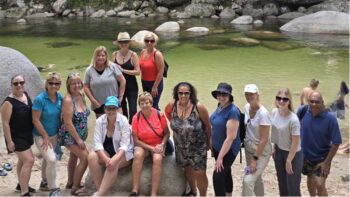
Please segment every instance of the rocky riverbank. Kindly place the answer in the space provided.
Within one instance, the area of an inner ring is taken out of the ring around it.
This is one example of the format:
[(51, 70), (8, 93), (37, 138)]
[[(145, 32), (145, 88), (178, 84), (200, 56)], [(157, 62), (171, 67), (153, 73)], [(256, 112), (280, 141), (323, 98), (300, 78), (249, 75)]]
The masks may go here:
[(200, 17), (221, 18), (232, 19), (248, 15), (255, 19), (276, 18), (287, 20), (324, 10), (349, 13), (349, 0), (137, 0), (133, 1), (127, 0), (121, 0), (113, 6), (109, 6), (104, 4), (97, 6), (87, 3), (80, 7), (73, 6), (68, 0), (57, 0), (53, 3), (49, 5), (41, 3), (34, 3), (38, 1), (10, 0), (5, 3), (0, 4), (0, 20), (5, 18), (16, 19), (20, 22), (24, 23), (27, 19), (51, 17), (90, 17), (94, 18), (111, 17), (118, 17), (137, 18), (141, 17), (166, 16), (177, 19), (196, 17)]

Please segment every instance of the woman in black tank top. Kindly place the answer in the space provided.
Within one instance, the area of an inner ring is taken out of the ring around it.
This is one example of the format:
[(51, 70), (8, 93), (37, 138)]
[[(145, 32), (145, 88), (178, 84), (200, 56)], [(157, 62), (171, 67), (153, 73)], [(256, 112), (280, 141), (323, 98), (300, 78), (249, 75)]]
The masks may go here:
[(129, 124), (131, 124), (132, 118), (137, 111), (137, 104), (138, 86), (136, 78), (136, 75), (140, 75), (140, 70), (138, 62), (138, 58), (137, 54), (129, 49), (130, 37), (127, 32), (120, 32), (116, 41), (112, 42), (120, 48), (120, 50), (113, 52), (112, 57), (114, 62), (118, 65), (124, 76), (126, 80), (126, 85), (125, 92), (123, 98), (118, 98), (121, 103), (123, 113), (129, 120)]
[[(33, 128), (32, 117), (32, 109), (31, 111), (32, 104), (31, 100), (27, 93), (24, 91), (24, 87), (25, 81), (23, 75), (16, 75), (11, 78), (11, 94), (6, 98), (1, 107), (1, 116), (3, 125), (4, 135), (6, 142), (7, 148), (9, 153), (14, 152), (16, 153), (18, 157), (17, 172), (20, 172), (18, 182), (22, 184), (16, 187), (21, 189), (21, 196), (30, 196), (28, 183), (29, 183), (32, 168), (34, 161), (34, 157), (31, 148), (32, 143), (33, 145), (33, 136), (32, 132)], [(32, 188), (31, 192), (36, 192)]]

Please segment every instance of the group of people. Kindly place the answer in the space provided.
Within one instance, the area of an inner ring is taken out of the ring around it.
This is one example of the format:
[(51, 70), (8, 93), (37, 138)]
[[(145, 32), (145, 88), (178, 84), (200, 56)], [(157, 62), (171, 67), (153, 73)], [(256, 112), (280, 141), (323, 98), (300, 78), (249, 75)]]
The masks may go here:
[[(96, 188), (95, 196), (104, 196), (117, 178), (119, 169), (132, 165), (132, 187), (130, 196), (139, 196), (141, 187), (140, 180), (144, 159), (150, 155), (152, 162), (151, 196), (156, 196), (160, 185), (162, 174), (162, 164), (170, 135), (167, 119), (173, 132), (176, 163), (184, 169), (184, 174), (190, 190), (186, 190), (180, 195), (187, 196), (196, 196), (198, 191), (200, 196), (206, 196), (208, 187), (207, 166), (207, 151), (210, 150), (215, 160), (212, 179), (215, 195), (220, 196), (233, 195), (233, 181), (231, 167), (243, 144), (247, 165), (242, 188), (242, 196), (264, 196), (264, 187), (262, 175), (272, 155), (275, 163), (281, 196), (300, 196), (301, 173), (308, 176), (307, 182), (310, 195), (327, 195), (325, 182), (330, 170), (330, 164), (341, 142), (341, 138), (337, 120), (326, 111), (321, 93), (313, 90), (304, 95), (309, 106), (303, 118), (299, 120), (293, 109), (292, 96), (289, 88), (283, 88), (277, 91), (275, 99), (275, 107), (271, 114), (260, 102), (260, 93), (256, 84), (247, 84), (243, 90), (247, 101), (242, 113), (234, 103), (231, 84), (219, 83), (216, 89), (211, 93), (218, 104), (214, 112), (210, 116), (206, 107), (198, 101), (197, 92), (194, 86), (187, 82), (180, 82), (173, 89), (173, 100), (167, 104), (162, 114), (158, 105), (163, 88), (164, 57), (155, 47), (157, 39), (152, 33), (144, 37), (145, 47), (139, 56), (129, 49), (130, 37), (128, 33), (122, 31), (115, 42), (121, 49), (113, 53), (111, 62), (107, 50), (103, 45), (96, 48), (89, 66), (86, 70), (84, 79), (77, 73), (70, 74), (66, 80), (67, 93), (64, 97), (58, 92), (62, 81), (59, 73), (49, 72), (45, 81), (45, 90), (36, 97), (33, 102), (24, 89), (25, 79), (23, 75), (16, 75), (11, 78), (11, 93), (1, 105), (1, 115), (8, 152), (15, 152), (18, 157), (17, 171), (19, 183), (17, 189), (21, 191), (21, 196), (29, 196), (36, 190), (28, 185), (34, 160), (31, 145), (35, 142), (43, 157), (40, 189), (50, 191), (50, 196), (60, 196), (60, 190), (56, 182), (56, 157), (60, 146), (65, 146), (70, 152), (67, 168), (68, 176), (66, 188), (71, 190), (71, 195), (87, 196), (85, 189), (81, 182), (85, 171), (88, 167)], [(88, 134), (88, 118), (90, 111), (85, 101), (85, 94), (89, 99), (96, 118), (93, 140), (93, 151), (89, 151), (86, 142)], [(140, 72), (143, 92), (139, 94), (136, 77)], [(246, 134), (244, 139), (240, 139), (240, 128), (245, 126)], [(244, 125), (240, 125), (241, 115), (244, 115)], [(138, 104), (140, 111), (136, 112)]]

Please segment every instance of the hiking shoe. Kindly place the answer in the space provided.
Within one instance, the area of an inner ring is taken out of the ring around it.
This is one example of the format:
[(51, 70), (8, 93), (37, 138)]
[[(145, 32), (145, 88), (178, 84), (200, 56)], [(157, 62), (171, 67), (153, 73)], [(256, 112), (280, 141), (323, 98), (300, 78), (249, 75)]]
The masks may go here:
[(130, 196), (139, 196), (139, 193), (135, 192), (130, 192), (132, 193), (128, 195)]
[(51, 197), (60, 197), (61, 196), (60, 193), (60, 189), (58, 188), (54, 188), (56, 189), (52, 189), (49, 195)]
[(23, 194), (20, 195), (21, 197), (24, 196), (22, 197), (27, 196), (31, 196), (30, 192), (28, 192), (24, 194), (22, 195)]
[(11, 171), (12, 169), (12, 165), (9, 163), (4, 163), (3, 165), (3, 169), (5, 169), (7, 171)]
[(7, 172), (4, 170), (6, 169), (0, 168), (0, 176), (7, 176)]
[(47, 181), (43, 180), (42, 180), (40, 184), (39, 190), (42, 191), (50, 191), (50, 188), (49, 190)]
[[(36, 189), (33, 188), (29, 186), (28, 191), (28, 192), (32, 193), (36, 193)], [(17, 189), (15, 190), (20, 192), (21, 190), (21, 188), (19, 184), (18, 183), (15, 189)]]

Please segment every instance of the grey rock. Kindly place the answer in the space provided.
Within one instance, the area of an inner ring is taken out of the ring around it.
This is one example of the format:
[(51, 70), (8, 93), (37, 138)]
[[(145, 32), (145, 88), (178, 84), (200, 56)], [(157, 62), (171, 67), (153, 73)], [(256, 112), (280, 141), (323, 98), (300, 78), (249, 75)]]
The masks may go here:
[(262, 9), (256, 9), (251, 6), (247, 6), (243, 8), (242, 13), (244, 15), (248, 15), (253, 17), (254, 18), (262, 18), (264, 14)]
[(209, 29), (205, 27), (192, 27), (185, 30), (188, 32), (209, 32)]
[(223, 9), (219, 16), (221, 18), (234, 18), (235, 16), (235, 12), (231, 7), (227, 7)]
[(122, 1), (123, 2), (120, 2), (118, 6), (114, 8), (115, 13), (116, 12), (119, 12), (123, 10), (127, 7), (126, 2)]
[(8, 0), (7, 3), (8, 7), (17, 7), (22, 8), (26, 7), (24, 0)]
[(187, 4), (191, 2), (191, 0), (156, 0), (156, 5), (160, 6), (164, 6), (168, 8), (174, 8), (174, 7), (183, 5)]
[(269, 4), (265, 4), (263, 8), (263, 12), (265, 16), (274, 16), (278, 15), (279, 11), (277, 6), (273, 3), (267, 3)]
[(325, 0), (275, 0), (281, 5), (290, 5), (297, 6), (310, 5), (323, 2)]
[(238, 3), (233, 2), (231, 6), (231, 8), (236, 12), (234, 13), (241, 14), (242, 12), (242, 6), (237, 4)]
[(143, 1), (140, 7), (140, 9), (142, 9), (150, 6), (150, 3), (147, 1)]
[(212, 15), (211, 17), (212, 19), (216, 19), (220, 18), (220, 17), (216, 15)]
[(255, 39), (242, 37), (237, 37), (239, 38), (231, 38), (230, 40), (232, 44), (240, 46), (247, 46), (247, 47), (251, 46), (255, 46), (260, 44), (260, 41), (259, 41)]
[(62, 16), (68, 16), (72, 11), (69, 9), (67, 9), (62, 12)]
[(327, 34), (349, 34), (349, 14), (341, 12), (331, 11), (321, 11), (316, 13), (296, 18), (282, 26), (280, 29), (281, 31), (292, 32), (314, 33)]
[(177, 23), (182, 24), (186, 23), (185, 22), (184, 20), (178, 20)]
[(142, 5), (142, 1), (136, 0), (137, 1), (132, 1), (131, 7), (129, 7), (129, 9), (136, 10), (140, 9), (141, 5)]
[(219, 4), (219, 0), (192, 0), (193, 5), (194, 4), (201, 3), (207, 4), (218, 5)]
[(302, 17), (300, 16), (305, 16), (305, 15), (304, 13), (296, 12), (290, 12), (283, 14), (279, 16), (278, 15), (278, 19), (287, 20), (291, 20), (295, 18)]
[(47, 14), (45, 13), (37, 13), (30, 15), (26, 16), (26, 18), (30, 19), (39, 18), (46, 18), (47, 16)]
[(113, 17), (117, 15), (117, 14), (114, 10), (110, 10), (106, 12), (106, 16), (111, 17)]
[(289, 7), (285, 6), (281, 6), (280, 9), (280, 13), (283, 14), (290, 12), (291, 12), (291, 9)]
[(6, 18), (17, 18), (15, 19), (23, 18), (25, 15), (28, 9), (26, 8), (9, 8), (11, 9), (7, 9), (6, 12)]
[[(182, 192), (186, 190), (186, 183), (183, 170), (178, 166), (176, 164), (174, 156), (166, 156), (163, 161), (163, 169), (159, 188), (158, 193), (159, 196), (180, 196)], [(118, 172), (118, 176), (110, 191), (109, 195), (118, 196), (125, 196), (131, 192), (132, 182), (132, 171), (131, 166), (123, 168)], [(147, 196), (151, 194), (152, 167), (152, 163), (150, 157), (148, 157), (144, 160), (140, 181), (141, 188), (139, 193), (143, 196), (145, 195)], [(87, 175), (85, 182), (85, 187), (89, 189), (94, 188), (94, 184), (90, 175)]]
[(256, 26), (260, 26), (263, 25), (263, 21), (261, 20), (256, 20), (252, 23)]
[(231, 21), (232, 25), (233, 24), (241, 25), (252, 24), (253, 20), (253, 17), (248, 15), (243, 15), (245, 16), (241, 16)]
[(69, 13), (67, 17), (70, 18), (72, 18), (78, 16), (74, 13), (72, 12), (70, 13)]
[(302, 6), (298, 8), (297, 11), (301, 13), (304, 13), (308, 10), (304, 7)]
[(101, 9), (91, 15), (90, 17), (95, 18), (99, 18), (103, 17), (106, 13), (107, 12), (103, 9)]
[(7, 17), (6, 16), (6, 11), (4, 10), (0, 10), (0, 19), (3, 18)]
[(180, 31), (180, 27), (178, 23), (174, 21), (167, 21), (169, 22), (165, 22), (156, 28), (155, 31), (164, 32), (176, 32)]
[(187, 5), (184, 11), (186, 13), (191, 16), (196, 17), (209, 17), (215, 13), (215, 9), (213, 5), (209, 4), (198, 3)]
[(67, 0), (58, 0), (54, 2), (52, 6), (53, 9), (56, 13), (61, 14), (65, 9), (67, 5)]
[(95, 11), (95, 9), (90, 6), (85, 6), (84, 9), (84, 16), (91, 16)]
[(191, 18), (191, 14), (186, 12), (178, 12), (176, 16), (177, 18), (182, 19)]
[(131, 46), (134, 48), (143, 48), (145, 46), (144, 42), (144, 38), (146, 35), (150, 33), (153, 34), (157, 41), (159, 40), (159, 39), (158, 35), (150, 31), (146, 30), (140, 30), (142, 31), (138, 31), (134, 36), (132, 36), (131, 40), (132, 40), (131, 42)]
[(160, 6), (156, 8), (156, 12), (163, 14), (167, 14), (169, 11), (169, 9), (165, 7)]
[(117, 16), (120, 17), (130, 17), (131, 15), (136, 13), (136, 11), (132, 10), (126, 10), (128, 11), (124, 11), (118, 12)]
[(323, 2), (323, 3), (315, 5), (312, 6), (307, 9), (307, 13), (314, 13), (320, 11), (335, 11), (349, 13), (349, 0), (327, 0)]
[(21, 18), (22, 19), (18, 19), (16, 22), (21, 24), (25, 24), (27, 21), (25, 19)]
[(49, 17), (54, 17), (55, 15), (55, 13), (53, 13), (49, 12), (51, 13), (45, 12), (46, 16)]
[(83, 17), (84, 15), (84, 11), (79, 11), (77, 14), (78, 17)]
[(33, 64), (30, 60), (21, 53), (11, 48), (3, 47), (0, 46), (0, 63), (1, 61), (0, 68), (0, 103), (2, 103), (5, 98), (9, 95), (11, 91), (10, 80), (14, 75), (19, 74), (24, 75), (26, 83), (25, 84), (25, 89), (33, 100), (43, 89), (43, 83), (41, 79), (40, 74), (37, 68)]

